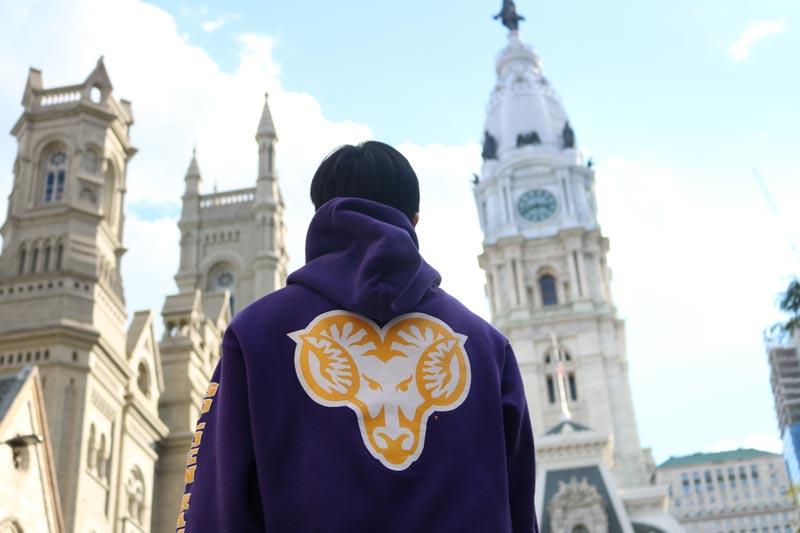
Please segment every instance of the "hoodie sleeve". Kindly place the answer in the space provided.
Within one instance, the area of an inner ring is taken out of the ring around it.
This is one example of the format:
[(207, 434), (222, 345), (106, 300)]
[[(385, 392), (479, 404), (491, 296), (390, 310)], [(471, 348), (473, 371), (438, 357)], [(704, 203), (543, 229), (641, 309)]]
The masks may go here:
[(507, 344), (502, 379), (503, 409), (511, 517), (513, 533), (527, 533), (538, 532), (534, 506), (535, 462), (533, 436), (522, 379), (516, 358), (511, 347)]
[(177, 524), (177, 533), (205, 533), (234, 531), (238, 533), (264, 532), (264, 524), (256, 470), (253, 441), (251, 430), (247, 382), (244, 361), (239, 342), (230, 326), (225, 333), (222, 345), (222, 356), (216, 368), (202, 403), (201, 412), (191, 443), (185, 473), (185, 488)]

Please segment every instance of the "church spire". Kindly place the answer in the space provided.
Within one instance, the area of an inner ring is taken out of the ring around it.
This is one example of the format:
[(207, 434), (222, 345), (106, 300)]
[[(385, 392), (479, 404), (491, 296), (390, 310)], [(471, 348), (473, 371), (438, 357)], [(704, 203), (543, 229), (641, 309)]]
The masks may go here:
[(196, 145), (193, 149), (192, 158), (184, 179), (185, 179), (185, 196), (199, 195), (201, 191), (202, 178), (198, 162), (196, 156)]
[(277, 139), (277, 136), (268, 101), (268, 93), (265, 92), (265, 99), (261, 117), (257, 131), (256, 138), (259, 142), (263, 138)]
[[(275, 144), (277, 140), (277, 135), (270, 109), (268, 99), (268, 93), (265, 93), (264, 105), (261, 116), (256, 135), (256, 139), (259, 149), (259, 156), (258, 177), (259, 183), (264, 180), (271, 181), (275, 179)], [(259, 185), (263, 189), (262, 193), (275, 199), (275, 191), (272, 191), (272, 186), (267, 184), (266, 189)]]

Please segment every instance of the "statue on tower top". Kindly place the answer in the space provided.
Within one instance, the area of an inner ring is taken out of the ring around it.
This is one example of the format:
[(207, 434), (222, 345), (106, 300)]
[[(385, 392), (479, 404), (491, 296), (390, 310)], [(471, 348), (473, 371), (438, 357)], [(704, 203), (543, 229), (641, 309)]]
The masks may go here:
[(522, 15), (517, 14), (515, 4), (513, 0), (503, 0), (502, 11), (493, 17), (496, 20), (501, 19), (503, 25), (510, 30), (514, 31), (518, 30), (518, 22), (525, 19)]

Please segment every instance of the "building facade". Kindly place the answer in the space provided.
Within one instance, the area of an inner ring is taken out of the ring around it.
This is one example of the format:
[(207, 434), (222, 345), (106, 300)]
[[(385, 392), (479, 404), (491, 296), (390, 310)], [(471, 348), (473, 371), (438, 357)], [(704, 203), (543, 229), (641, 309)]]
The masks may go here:
[(775, 407), (780, 433), (783, 443), (783, 454), (791, 482), (796, 487), (800, 482), (800, 353), (798, 349), (800, 345), (800, 334), (797, 334), (787, 342), (773, 342), (768, 339), (767, 348), (770, 370), (770, 381), (775, 403)]
[(44, 403), (37, 368), (27, 364), (19, 373), (0, 375), (0, 481), (0, 533), (36, 532), (41, 533), (60, 533), (64, 531), (52, 452), (44, 408)]
[(628, 379), (624, 326), (616, 313), (609, 286), (611, 274), (606, 258), (610, 244), (598, 225), (594, 170), (582, 159), (569, 118), (554, 89), (543, 74), (541, 58), (520, 39), (517, 29), (510, 29), (507, 45), (496, 59), (496, 82), (490, 97), (484, 131), (482, 172), (473, 189), (483, 234), (483, 253), (478, 260), (486, 275), (486, 290), (491, 306), (492, 322), (509, 337), (520, 363), (537, 444), (537, 510), (542, 531), (573, 531), (563, 507), (549, 509), (557, 494), (583, 494), (587, 503), (600, 498), (607, 517), (580, 521), (579, 525), (589, 531), (632, 531), (634, 527), (650, 530), (680, 530), (666, 512), (667, 491), (651, 484), (653, 466), (649, 452), (640, 446)]
[(657, 483), (668, 485), (672, 494), (670, 511), (686, 528), (688, 533), (793, 533), (798, 528), (798, 510), (791, 492), (787, 471), (780, 455), (753, 449), (741, 449), (731, 451), (712, 453), (698, 453), (690, 456), (672, 457), (657, 468), (656, 475)]
[(43, 88), (41, 72), (31, 68), (22, 100), (24, 111), (11, 131), (19, 141), (7, 216), (0, 230), (4, 242), (0, 258), (0, 375), (18, 373), (25, 364), (35, 365), (40, 376), (64, 526), (66, 532), (174, 532), (191, 438), (202, 398), (219, 355), (221, 338), (235, 306), (241, 306), (285, 283), (287, 261), (284, 242), (283, 207), (273, 163), (276, 135), (266, 103), (257, 130), (259, 165), (255, 188), (223, 193), (202, 194), (200, 170), (194, 157), (185, 181), (184, 207), (181, 219), (181, 262), (176, 278), (179, 293), (166, 298), (162, 311), (165, 333), (160, 341), (155, 334), (155, 317), (151, 311), (136, 312), (129, 322), (119, 268), (123, 253), (124, 198), (128, 161), (136, 154), (128, 134), (133, 121), (131, 102), (116, 99), (102, 57), (84, 82), (67, 87)]

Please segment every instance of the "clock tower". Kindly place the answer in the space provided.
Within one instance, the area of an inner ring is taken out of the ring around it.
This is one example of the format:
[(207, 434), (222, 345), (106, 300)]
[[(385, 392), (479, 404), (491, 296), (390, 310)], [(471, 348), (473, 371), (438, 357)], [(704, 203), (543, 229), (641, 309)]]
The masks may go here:
[[(493, 323), (509, 337), (520, 363), (537, 444), (537, 512), (543, 532), (561, 530), (552, 498), (563, 492), (552, 487), (575, 482), (574, 491), (595, 491), (606, 499), (607, 520), (627, 532), (634, 520), (670, 530), (674, 524), (662, 513), (667, 491), (650, 485), (653, 466), (649, 452), (640, 446), (629, 383), (623, 321), (618, 318), (610, 292), (611, 273), (606, 260), (609, 244), (598, 223), (595, 196), (595, 174), (578, 149), (575, 133), (559, 97), (542, 72), (542, 61), (535, 51), (520, 40), (513, 3), (506, 1), (501, 16), (509, 29), (508, 44), (496, 57), (496, 82), (490, 96), (483, 136), (483, 166), (474, 191), (483, 237), (483, 252), (478, 261), (485, 273)], [(548, 471), (562, 477), (556, 486), (546, 479)], [(591, 460), (590, 447), (596, 452)]]

